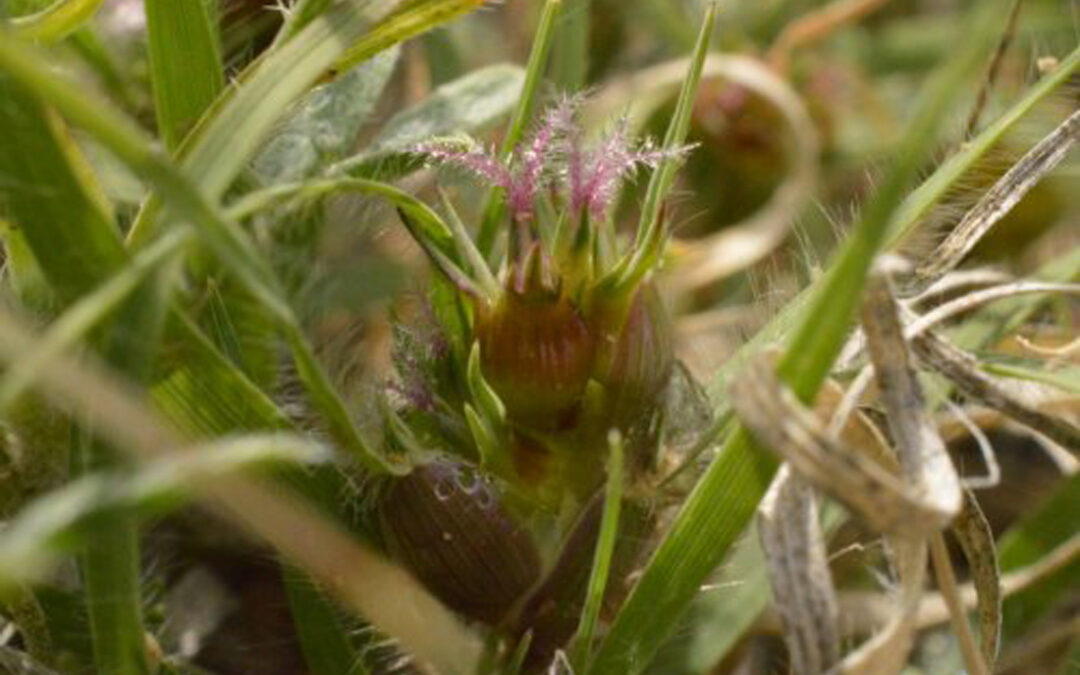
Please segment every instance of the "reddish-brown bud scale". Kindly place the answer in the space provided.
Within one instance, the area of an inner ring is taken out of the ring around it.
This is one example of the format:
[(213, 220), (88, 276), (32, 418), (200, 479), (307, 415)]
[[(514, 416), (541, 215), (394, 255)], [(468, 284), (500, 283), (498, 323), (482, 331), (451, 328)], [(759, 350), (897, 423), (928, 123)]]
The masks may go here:
[(392, 481), (382, 496), (379, 510), (380, 526), (390, 555), (411, 570), (430, 591), (449, 607), (472, 619), (496, 625), (540, 578), (540, 556), (528, 532), (517, 524), (503, 506), (497, 490), (474, 469), (460, 462), (438, 461), (416, 469), (409, 475)]
[(532, 296), (508, 290), (494, 307), (483, 309), (477, 315), (476, 333), (480, 346), (482, 374), (506, 406), (508, 418), (518, 423), (540, 429), (560, 428), (571, 421), (584, 392), (592, 367), (595, 350), (593, 337), (586, 322), (572, 302), (561, 294)]
[(608, 398), (608, 408), (614, 424), (621, 424), (636, 417), (641, 410), (654, 404), (670, 377), (674, 362), (673, 326), (662, 299), (654, 284), (646, 283), (637, 289), (617, 330), (608, 329), (608, 357), (598, 362), (597, 379), (604, 385)]

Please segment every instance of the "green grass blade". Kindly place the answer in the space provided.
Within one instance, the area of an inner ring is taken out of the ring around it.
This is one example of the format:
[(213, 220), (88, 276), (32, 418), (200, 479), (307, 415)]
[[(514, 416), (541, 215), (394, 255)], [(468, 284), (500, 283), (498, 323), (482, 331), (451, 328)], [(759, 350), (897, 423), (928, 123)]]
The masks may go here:
[(410, 39), (482, 6), (486, 0), (407, 0), (399, 4), (400, 10), (385, 18), (371, 31), (353, 45), (349, 47), (334, 66), (335, 72), (343, 72), (370, 58), (375, 54), (395, 44)]
[[(999, 560), (1001, 571), (1007, 573), (1035, 563), (1059, 546), (1076, 537), (1076, 514), (1080, 512), (1080, 475), (1074, 475), (1061, 481), (1038, 509), (1024, 516), (1022, 520), (1002, 535), (999, 544)], [(1080, 560), (1073, 561), (1024, 591), (1006, 598), (1004, 602), (1002, 632), (1006, 645), (1026, 630), (1039, 625), (1039, 620), (1055, 605), (1063, 601), (1075, 587), (1080, 570)]]
[[(612, 280), (620, 288), (634, 288), (640, 280), (655, 264), (667, 239), (661, 211), (663, 201), (674, 184), (675, 176), (682, 160), (677, 157), (667, 157), (653, 172), (649, 182), (633, 246), (627, 257), (620, 261), (612, 273)], [(663, 141), (663, 149), (673, 150), (683, 145), (688, 134), (695, 101), (716, 21), (717, 4), (713, 3), (707, 9), (691, 58), (690, 67), (681, 87), (678, 99)]]
[[(122, 265), (126, 256), (108, 208), (81, 154), (68, 137), (58, 116), (11, 78), (1, 80), (9, 95), (2, 113), (17, 131), (14, 142), (19, 144), (21, 169), (5, 166), (2, 172), (17, 171), (8, 196), (27, 242), (45, 275), (59, 295), (70, 303)], [(102, 672), (136, 675), (149, 672), (141, 612), (138, 535), (135, 523), (122, 514), (102, 516), (86, 526), (93, 536), (89, 537), (80, 557), (97, 669)], [(101, 336), (97, 343), (112, 364), (135, 378), (142, 376), (158, 341), (163, 295), (168, 295), (173, 277), (166, 270), (161, 282), (145, 286), (132, 298), (123, 298), (112, 332)], [(83, 430), (73, 439), (72, 456), (79, 458), (83, 472), (115, 461), (111, 449)], [(87, 306), (76, 305), (75, 323), (81, 321)], [(64, 214), (62, 206), (75, 205), (71, 213)]]
[(0, 193), (45, 276), (63, 300), (69, 301), (100, 282), (123, 262), (125, 256), (119, 232), (112, 220), (111, 208), (104, 199), (90, 169), (59, 118), (47, 109), (27, 90), (10, 78), (0, 78), (0, 127), (5, 131), (0, 136)]
[(353, 647), (343, 624), (341, 615), (319, 589), (308, 575), (290, 565), (282, 563), (282, 574), (295, 629), (309, 672), (313, 675), (369, 675), (370, 671), (366, 667), (360, 655)]
[[(895, 248), (915, 232), (922, 216), (940, 200), (960, 177), (968, 171), (1010, 130), (1030, 111), (1068, 81), (1080, 66), (1080, 48), (1076, 48), (1054, 71), (1044, 77), (1017, 102), (940, 166), (917, 188), (909, 194), (891, 218), (887, 243), (888, 248)], [(745, 364), (747, 358), (759, 352), (766, 345), (782, 338), (806, 313), (809, 301), (819, 290), (823, 281), (813, 283), (791, 300), (749, 341), (745, 344), (715, 373), (708, 389), (714, 399), (723, 399), (725, 387), (735, 372)]]
[(211, 437), (229, 434), (239, 430), (291, 429), (292, 425), (289, 419), (271, 398), (246, 376), (236, 364), (223, 355), (190, 318), (174, 307), (167, 330), (168, 340), (174, 351), (172, 369), (151, 388), (150, 394), (155, 406), (177, 426), (194, 437)]
[(179, 216), (196, 227), (221, 260), (278, 321), (285, 332), (300, 374), (311, 395), (313, 402), (328, 422), (330, 430), (343, 449), (369, 470), (377, 473), (398, 472), (400, 468), (390, 464), (365, 441), (353, 423), (343, 401), (330, 384), (329, 378), (315, 358), (298, 322), (265, 261), (258, 254), (255, 246), (237, 224), (226, 219), (172, 163), (168, 158), (162, 155), (134, 124), (99, 102), (93, 102), (63, 78), (51, 73), (30, 47), (6, 39), (0, 34), (0, 67), (29, 85), (59, 110), (86, 129), (157, 189)]
[(284, 24), (275, 38), (274, 47), (275, 47), (294, 36), (315, 18), (329, 8), (334, 0), (297, 0), (286, 19)]
[(215, 18), (206, 0), (145, 0), (148, 48), (152, 84), (159, 135), (170, 150), (176, 149), (183, 137), (220, 93), (225, 85)]
[(85, 294), (51, 324), (34, 351), (8, 369), (0, 381), (0, 414), (4, 413), (34, 382), (34, 378), (43, 364), (70, 350), (117, 311), (141, 283), (191, 239), (191, 230), (179, 230), (163, 238), (137, 255), (121, 270), (95, 289)]
[[(525, 70), (525, 79), (518, 103), (500, 149), (500, 156), (505, 160), (521, 140), (531, 119), (537, 94), (546, 66), (554, 35), (554, 24), (561, 10), (562, 0), (546, 0), (535, 35)], [(486, 258), (490, 258), (498, 230), (505, 214), (504, 192), (503, 188), (492, 188), (486, 199), (480, 229), (477, 236), (477, 247)]]
[[(324, 74), (344, 52), (348, 45), (360, 38), (377, 16), (371, 12), (358, 10), (354, 5), (344, 3), (316, 18), (291, 40), (259, 60), (252, 71), (243, 75), (238, 88), (225, 90), (178, 150), (184, 173), (192, 178), (209, 201), (215, 204), (258, 150), (284, 110)], [(159, 225), (161, 201), (152, 198), (140, 212), (128, 236), (129, 243), (135, 247), (143, 245), (155, 236)]]
[(934, 204), (942, 198), (951, 187), (1027, 113), (1040, 101), (1068, 81), (1080, 66), (1080, 47), (1077, 47), (1050, 72), (1029, 90), (1025, 96), (973, 138), (965, 142), (962, 148), (936, 169), (932, 176), (906, 197), (890, 222), (888, 246), (892, 248), (900, 244), (914, 232), (916, 226)]
[(589, 60), (589, 40), (591, 0), (564, 0), (569, 4), (556, 28), (552, 58), (549, 73), (550, 80), (560, 89), (569, 95), (583, 90), (587, 83)]
[(617, 537), (623, 485), (623, 442), (617, 433), (608, 439), (610, 453), (604, 507), (580, 623), (571, 644), (571, 662), (577, 671), (584, 671), (590, 659), (593, 638), (606, 589)]
[[(121, 514), (133, 519), (159, 516), (187, 504), (206, 481), (236, 474), (270, 470), (277, 467), (326, 461), (326, 449), (294, 434), (261, 434), (230, 438), (142, 464), (136, 471), (106, 471), (91, 473), (33, 501), (16, 516), (0, 536), (0, 586), (43, 578), (57, 557), (87, 539), (86, 524), (105, 516)], [(146, 651), (141, 631), (138, 635), (139, 648)]]
[(11, 21), (12, 28), (20, 38), (45, 43), (58, 42), (76, 30), (96, 12), (104, 0), (57, 0), (52, 5), (34, 14), (16, 18)]
[[(776, 461), (757, 448), (745, 430), (738, 428), (691, 493), (615, 621), (588, 673), (604, 675), (639, 671), (651, 659), (708, 574), (714, 569), (748, 523), (775, 470)], [(998, 3), (979, 5), (963, 48), (930, 82), (897, 153), (897, 161), (861, 214), (860, 222), (829, 271), (818, 293), (813, 296), (807, 318), (794, 334), (778, 369), (782, 377), (803, 400), (811, 400), (825, 377), (846, 337), (868, 268), (885, 239), (890, 221), (919, 165), (934, 144), (938, 125), (993, 45), (999, 28)]]

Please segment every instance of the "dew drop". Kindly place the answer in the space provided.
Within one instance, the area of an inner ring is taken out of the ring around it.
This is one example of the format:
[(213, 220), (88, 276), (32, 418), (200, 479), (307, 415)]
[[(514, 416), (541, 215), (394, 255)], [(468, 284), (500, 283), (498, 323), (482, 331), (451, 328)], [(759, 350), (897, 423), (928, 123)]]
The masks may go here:
[(453, 484), (450, 481), (440, 480), (435, 483), (433, 488), (434, 494), (437, 500), (444, 502), (448, 501), (453, 496), (454, 490)]

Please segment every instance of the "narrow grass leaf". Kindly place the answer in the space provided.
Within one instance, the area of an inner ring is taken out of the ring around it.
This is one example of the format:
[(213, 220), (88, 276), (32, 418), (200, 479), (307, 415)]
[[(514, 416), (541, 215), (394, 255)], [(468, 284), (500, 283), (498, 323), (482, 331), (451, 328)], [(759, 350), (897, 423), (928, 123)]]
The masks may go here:
[(606, 590), (618, 533), (620, 508), (622, 499), (623, 461), (624, 456), (622, 438), (617, 432), (613, 432), (608, 438), (609, 454), (603, 512), (580, 622), (571, 644), (571, 661), (577, 671), (584, 671), (590, 659), (594, 634)]
[(324, 596), (314, 581), (302, 571), (288, 564), (282, 563), (282, 575), (294, 626), (310, 675), (369, 675), (369, 671), (359, 653), (353, 647), (342, 620), (341, 612)]
[[(774, 473), (777, 464), (755, 447), (746, 431), (740, 428), (732, 435), (685, 502), (673, 524), (615, 620), (589, 671), (593, 674), (613, 675), (639, 671), (647, 664), (706, 578), (745, 528)], [(885, 238), (890, 223), (908, 185), (934, 141), (938, 125), (991, 48), (998, 33), (998, 2), (981, 3), (973, 15), (968, 39), (925, 89), (920, 106), (901, 143), (895, 164), (861, 215), (860, 222), (813, 296), (806, 318), (792, 336), (778, 372), (803, 401), (812, 399), (842, 347), (870, 264)]]
[[(635, 237), (631, 257), (620, 264), (618, 269), (621, 275), (620, 284), (632, 285), (652, 264), (659, 255), (659, 250), (652, 250), (662, 246), (665, 238), (656, 234), (663, 225), (660, 207), (674, 183), (675, 175), (680, 163), (680, 157), (670, 156), (663, 159), (650, 178)], [(706, 10), (692, 55), (688, 71), (680, 90), (676, 105), (663, 140), (663, 150), (673, 151), (684, 144), (688, 132), (704, 65), (716, 21), (717, 6), (714, 2)], [(655, 241), (660, 243), (652, 246), (646, 244)]]
[(206, 0), (145, 0), (148, 50), (151, 78), (159, 135), (170, 150), (175, 150), (187, 132), (216, 98), (224, 86), (224, 80), (216, 18)]
[[(119, 231), (113, 222), (111, 210), (85, 160), (58, 116), (46, 108), (29, 90), (9, 77), (0, 77), (0, 126), (5, 130), (0, 136), (0, 193), (46, 278), (63, 301), (70, 301), (101, 282), (122, 263), (125, 257)], [(0, 41), (9, 39), (0, 33)]]
[(572, 95), (583, 90), (586, 86), (589, 66), (589, 51), (590, 15), (592, 8), (591, 0), (564, 0), (568, 4), (556, 27), (552, 59), (549, 69), (549, 77), (554, 85), (567, 94)]
[[(523, 136), (531, 118), (536, 98), (544, 73), (553, 41), (555, 20), (561, 12), (562, 0), (546, 0), (538, 24), (525, 70), (525, 77), (521, 93), (500, 149), (500, 157), (504, 160), (508, 158)], [(480, 228), (477, 237), (477, 245), (482, 255), (490, 257), (499, 226), (505, 214), (504, 189), (496, 187), (491, 190), (486, 199)]]
[(99, 472), (87, 475), (34, 501), (21, 511), (0, 536), (0, 584), (33, 581), (36, 575), (44, 574), (57, 556), (77, 544), (85, 530), (85, 523), (104, 514), (127, 512), (142, 518), (160, 515), (176, 508), (190, 499), (200, 483), (223, 475), (267, 469), (278, 464), (307, 463), (326, 460), (327, 454), (324, 449), (298, 436), (277, 434), (234, 438), (210, 444), (202, 448), (144, 464), (133, 472)]
[(7, 410), (33, 383), (34, 377), (43, 364), (70, 350), (113, 315), (143, 281), (190, 240), (193, 233), (189, 230), (178, 230), (165, 237), (132, 258), (130, 262), (99, 286), (81, 297), (53, 322), (33, 352), (22, 359), (6, 372), (0, 382), (0, 414)]
[[(1080, 513), (1080, 474), (1074, 474), (1058, 483), (1046, 500), (1034, 511), (1028, 514), (999, 538), (998, 548), (1000, 569), (1005, 574), (1035, 564), (1066, 542), (1076, 537), (1076, 520), (1073, 514)], [(1080, 560), (1075, 559), (1032, 587), (1005, 599), (1002, 614), (1002, 640), (1007, 644), (1028, 630), (1039, 625), (1039, 620), (1066, 597), (1080, 574)]]
[(103, 0), (55, 0), (50, 6), (36, 13), (11, 19), (11, 26), (20, 38), (46, 43), (58, 42), (72, 33), (92, 17), (99, 7), (103, 4)]

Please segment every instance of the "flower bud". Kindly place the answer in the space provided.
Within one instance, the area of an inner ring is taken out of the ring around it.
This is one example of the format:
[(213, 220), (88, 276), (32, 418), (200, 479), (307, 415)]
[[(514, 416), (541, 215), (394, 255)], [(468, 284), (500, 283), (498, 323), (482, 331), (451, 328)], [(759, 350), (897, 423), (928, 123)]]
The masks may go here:
[(512, 272), (505, 291), (493, 307), (482, 307), (477, 315), (476, 332), (480, 345), (481, 369), (485, 378), (506, 406), (508, 417), (515, 422), (541, 429), (561, 428), (571, 421), (589, 379), (595, 352), (593, 337), (586, 322), (577, 308), (555, 283), (542, 279), (540, 254), (533, 251), (524, 265), (524, 273), (520, 276)]
[(633, 419), (644, 409), (653, 405), (670, 377), (674, 361), (673, 327), (661, 297), (654, 285), (647, 283), (638, 288), (631, 300), (620, 328), (614, 333), (606, 365), (602, 363), (598, 378), (604, 385), (608, 395), (608, 408), (614, 423), (620, 424)]
[(450, 608), (470, 618), (492, 624), (497, 624), (539, 579), (541, 558), (528, 532), (517, 524), (504, 508), (498, 491), (479, 471), (462, 462), (440, 460), (417, 468), (407, 476), (393, 480), (382, 495), (379, 510), (380, 527), (390, 555), (410, 569), (431, 592)]

